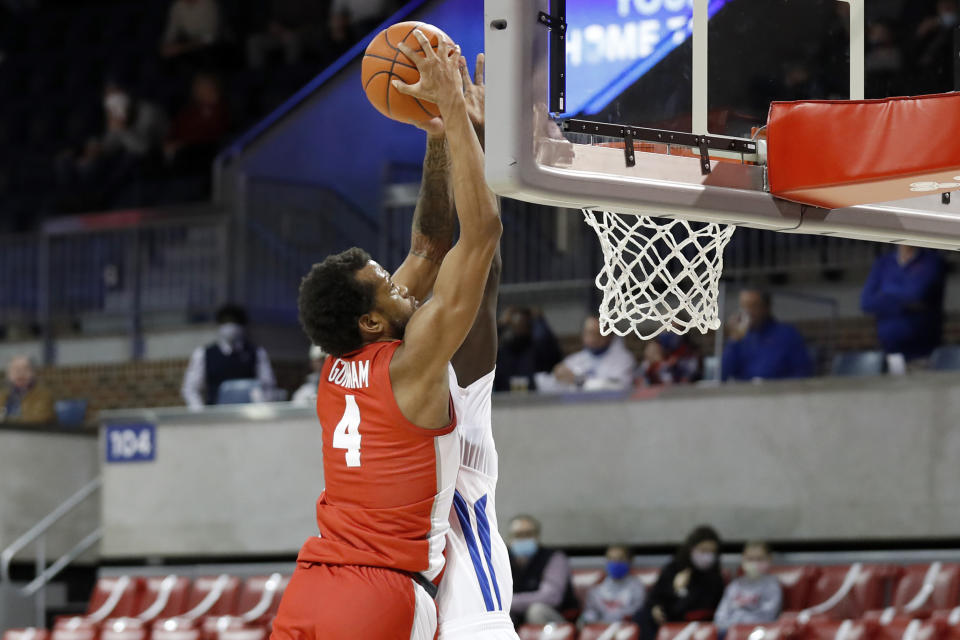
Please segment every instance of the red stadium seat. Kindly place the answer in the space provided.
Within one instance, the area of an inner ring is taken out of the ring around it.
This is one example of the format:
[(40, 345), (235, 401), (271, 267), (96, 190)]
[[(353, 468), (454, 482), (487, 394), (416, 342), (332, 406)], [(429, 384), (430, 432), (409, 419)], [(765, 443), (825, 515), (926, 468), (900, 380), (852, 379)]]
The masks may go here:
[(876, 609), (882, 606), (886, 584), (896, 575), (896, 568), (889, 565), (866, 565), (858, 563), (851, 565), (821, 567), (810, 594), (810, 605), (797, 615), (802, 622), (811, 617), (827, 617), (835, 620), (856, 619), (869, 609)]
[(724, 640), (801, 640), (801, 633), (802, 627), (791, 621), (762, 625), (747, 624), (731, 626), (728, 630)]
[(933, 610), (950, 608), (960, 604), (960, 565), (936, 562), (929, 565), (913, 565), (902, 568), (891, 600), (890, 611), (885, 613), (888, 618), (895, 613), (901, 613), (916, 617), (928, 617)]
[(97, 623), (92, 622), (87, 618), (76, 616), (78, 617), (66, 617), (57, 619), (51, 635), (52, 640), (94, 640), (98, 632)]
[(576, 627), (570, 623), (563, 623), (561, 624), (535, 625), (522, 625), (518, 631), (520, 640), (575, 640), (577, 637)]
[(803, 640), (875, 640), (878, 624), (869, 620), (838, 620), (816, 619), (805, 624), (802, 633)]
[(618, 622), (620, 623), (607, 624), (603, 623), (586, 625), (581, 629), (579, 640), (640, 640), (640, 629), (635, 623), (629, 622)]
[(112, 618), (105, 621), (101, 627), (100, 636), (100, 640), (145, 640), (148, 635), (149, 627), (141, 620), (137, 618), (125, 617), (120, 618)]
[(276, 614), (284, 590), (290, 578), (276, 573), (269, 576), (260, 576), (248, 578), (242, 587), (236, 607), (236, 615), (228, 616), (207, 616), (203, 623), (203, 634), (205, 638), (218, 637), (222, 640), (225, 630), (242, 629), (265, 626)]
[(97, 582), (91, 595), (87, 611), (86, 618), (95, 623), (100, 623), (110, 617), (123, 617), (133, 615), (139, 604), (143, 587), (143, 579), (127, 576), (100, 578)]
[(902, 616), (897, 616), (891, 619), (876, 623), (876, 632), (874, 636), (875, 640), (942, 640), (946, 630), (947, 624), (942, 620), (923, 620)]
[(659, 629), (656, 640), (717, 640), (718, 635), (716, 627), (712, 623), (694, 622), (689, 623), (670, 623), (662, 625)]
[(932, 619), (945, 621), (948, 625), (953, 626), (960, 627), (960, 605), (951, 609), (945, 609), (934, 611), (931, 616)]
[(159, 620), (153, 624), (151, 640), (201, 640), (201, 630), (197, 619), (193, 619), (182, 617), (173, 617)]
[(262, 626), (252, 627), (232, 628), (222, 631), (219, 635), (219, 640), (266, 640), (268, 633), (267, 628)]
[(638, 577), (648, 591), (653, 587), (660, 575), (660, 568), (641, 568), (639, 569), (632, 569), (630, 574)]
[(810, 595), (814, 582), (819, 574), (819, 568), (811, 566), (784, 566), (782, 567), (773, 567), (770, 573), (778, 578), (783, 592), (783, 611), (799, 611), (810, 605)]
[(189, 618), (197, 618), (207, 615), (227, 615), (237, 613), (237, 602), (240, 586), (240, 581), (237, 577), (224, 574), (216, 577), (208, 576), (196, 578), (190, 593), (184, 615)]
[(30, 628), (9, 629), (3, 633), (2, 640), (49, 640), (50, 633), (46, 629), (30, 627)]
[(189, 578), (169, 575), (164, 577), (160, 576), (152, 576), (143, 579), (144, 586), (135, 617), (147, 622), (151, 622), (161, 617), (169, 617), (181, 614), (186, 611), (188, 597), (191, 584)]
[(571, 581), (574, 592), (582, 608), (585, 603), (587, 593), (590, 589), (603, 581), (606, 575), (604, 569), (575, 569), (571, 571)]

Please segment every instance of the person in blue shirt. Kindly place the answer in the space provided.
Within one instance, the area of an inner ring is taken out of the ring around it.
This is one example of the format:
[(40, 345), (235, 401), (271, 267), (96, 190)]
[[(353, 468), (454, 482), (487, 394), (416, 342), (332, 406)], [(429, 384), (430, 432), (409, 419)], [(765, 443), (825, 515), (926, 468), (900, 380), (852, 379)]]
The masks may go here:
[(814, 371), (804, 339), (794, 327), (779, 322), (772, 317), (770, 295), (766, 292), (755, 289), (744, 289), (739, 298), (741, 311), (738, 318), (731, 321), (729, 330), (733, 338), (724, 349), (721, 368), (723, 380), (783, 379), (809, 377)]
[(862, 293), (861, 308), (876, 317), (878, 337), (885, 352), (902, 354), (907, 361), (929, 356), (933, 349), (940, 345), (942, 339), (945, 274), (944, 262), (936, 251), (901, 245), (894, 251), (877, 258)]

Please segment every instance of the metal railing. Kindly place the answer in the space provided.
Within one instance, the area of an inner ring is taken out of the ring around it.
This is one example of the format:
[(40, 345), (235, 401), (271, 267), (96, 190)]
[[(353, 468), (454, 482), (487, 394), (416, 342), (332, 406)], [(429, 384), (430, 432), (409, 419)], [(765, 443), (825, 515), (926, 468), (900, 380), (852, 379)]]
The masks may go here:
[(8, 588), (11, 582), (10, 566), (16, 555), (31, 544), (35, 544), (34, 564), (34, 578), (29, 584), (15, 591), (25, 598), (34, 597), (35, 622), (37, 627), (45, 627), (46, 603), (46, 585), (71, 563), (102, 539), (103, 531), (100, 526), (82, 539), (73, 547), (47, 567), (46, 535), (48, 530), (74, 509), (86, 501), (102, 487), (102, 477), (98, 476), (79, 489), (0, 553), (0, 588)]

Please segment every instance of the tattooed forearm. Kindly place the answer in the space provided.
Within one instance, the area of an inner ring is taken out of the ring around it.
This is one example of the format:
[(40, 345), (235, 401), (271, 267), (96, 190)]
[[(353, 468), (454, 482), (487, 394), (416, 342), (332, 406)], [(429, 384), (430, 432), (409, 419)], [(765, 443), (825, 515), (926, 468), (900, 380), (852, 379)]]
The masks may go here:
[(411, 254), (439, 263), (452, 246), (456, 217), (450, 181), (450, 161), (447, 151), (445, 138), (429, 137), (428, 141), (420, 190), (412, 225)]

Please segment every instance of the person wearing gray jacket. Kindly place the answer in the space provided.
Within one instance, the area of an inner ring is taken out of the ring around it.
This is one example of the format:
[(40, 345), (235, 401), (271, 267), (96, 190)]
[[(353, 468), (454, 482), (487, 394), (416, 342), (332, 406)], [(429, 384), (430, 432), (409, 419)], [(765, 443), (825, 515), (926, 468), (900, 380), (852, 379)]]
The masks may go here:
[(782, 607), (782, 590), (778, 579), (769, 573), (770, 565), (770, 552), (766, 542), (752, 541), (745, 545), (742, 556), (743, 576), (732, 581), (726, 588), (714, 617), (714, 623), (720, 631), (725, 632), (729, 627), (739, 624), (756, 624), (772, 622), (778, 618)]

